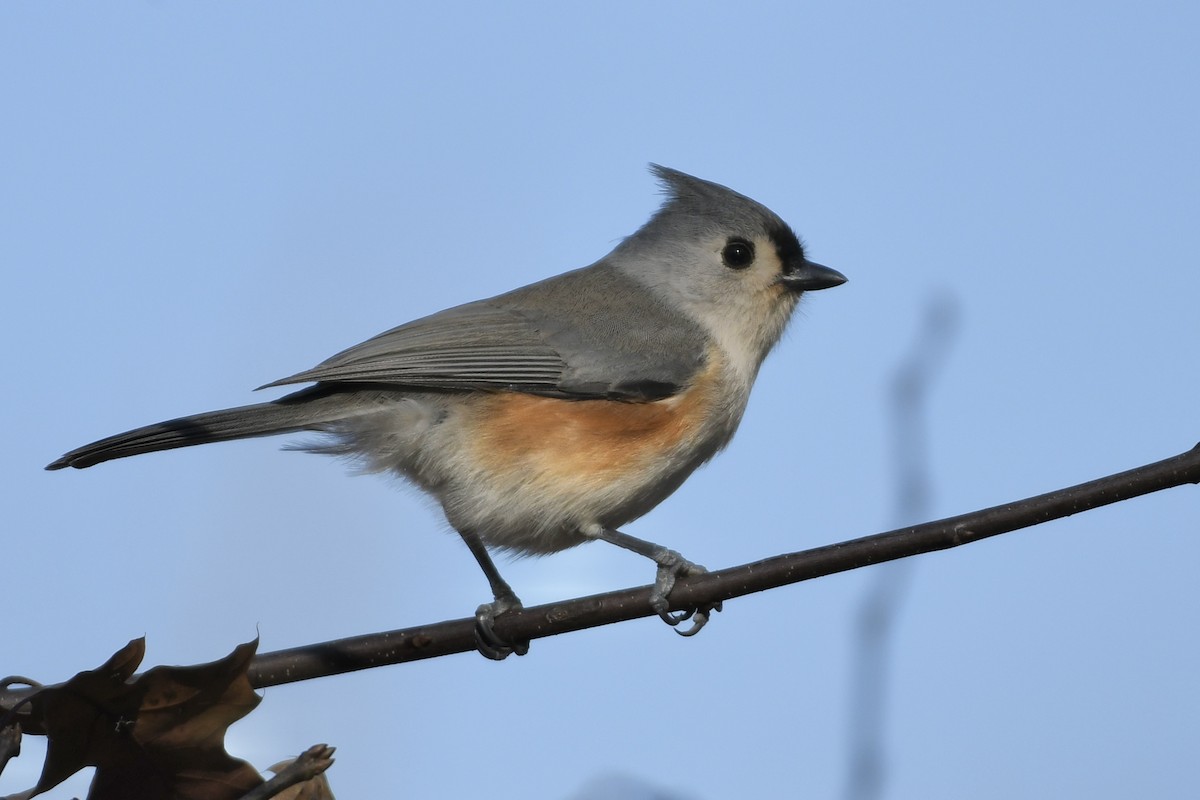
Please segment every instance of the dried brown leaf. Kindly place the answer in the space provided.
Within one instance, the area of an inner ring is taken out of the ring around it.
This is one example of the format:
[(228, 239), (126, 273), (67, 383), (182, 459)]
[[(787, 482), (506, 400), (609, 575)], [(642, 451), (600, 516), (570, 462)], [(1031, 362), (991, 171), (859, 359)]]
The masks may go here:
[(250, 685), (245, 672), (257, 646), (257, 641), (239, 646), (225, 659), (193, 667), (157, 667), (128, 683), (144, 654), (144, 640), (134, 640), (98, 670), (81, 673), (62, 685), (42, 690), (32, 699), (32, 717), (49, 738), (47, 758), (35, 793), (44, 792), (86, 765), (97, 767), (88, 800), (234, 800), (263, 782), (261, 777), (249, 764), (228, 754), (223, 747), (226, 727), (252, 711), (260, 701)]
[(0, 774), (3, 772), (9, 760), (19, 755), (21, 742), (21, 729), (18, 724), (14, 723), (0, 727)]
[(30, 701), (30, 718), (22, 723), (24, 732), (48, 736), (47, 753), (41, 776), (34, 790), (34, 794), (46, 791), (84, 767), (96, 764), (96, 745), (108, 739), (111, 731), (121, 726), (128, 703), (129, 686), (126, 682), (133, 674), (144, 656), (145, 648), (144, 637), (131, 641), (95, 670), (81, 672), (62, 685), (39, 690)]

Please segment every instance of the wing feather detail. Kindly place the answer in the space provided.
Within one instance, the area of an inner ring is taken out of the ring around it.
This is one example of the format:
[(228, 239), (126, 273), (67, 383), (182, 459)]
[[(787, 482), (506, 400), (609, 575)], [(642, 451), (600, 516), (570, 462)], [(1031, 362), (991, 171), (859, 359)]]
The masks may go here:
[(689, 385), (707, 359), (708, 337), (697, 325), (665, 305), (645, 288), (601, 262), (500, 296), (455, 307), (391, 329), (331, 357), (316, 367), (270, 383), (261, 388), (309, 382), (370, 383), (445, 390), (516, 391), (571, 399), (605, 398), (638, 402), (667, 398)]

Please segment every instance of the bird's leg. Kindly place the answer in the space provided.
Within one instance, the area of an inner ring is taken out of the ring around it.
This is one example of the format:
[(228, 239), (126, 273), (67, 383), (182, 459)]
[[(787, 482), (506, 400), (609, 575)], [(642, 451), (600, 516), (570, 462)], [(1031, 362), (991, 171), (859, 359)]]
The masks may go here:
[(685, 630), (676, 630), (681, 636), (692, 636), (707, 624), (711, 611), (721, 611), (721, 603), (685, 610), (674, 614), (669, 611), (669, 596), (679, 576), (685, 577), (706, 573), (706, 569), (685, 559), (681, 554), (657, 544), (599, 525), (584, 527), (581, 533), (588, 538), (605, 541), (653, 560), (658, 566), (656, 579), (651, 595), (651, 606), (664, 622), (674, 627), (691, 618), (694, 622)]
[(459, 534), (474, 556), (489, 582), (494, 598), (493, 602), (480, 605), (476, 612), (475, 637), (477, 648), (482, 655), (493, 660), (502, 660), (512, 653), (521, 656), (528, 652), (529, 642), (507, 642), (494, 631), (493, 624), (496, 617), (508, 611), (522, 609), (522, 604), (507, 582), (503, 579), (478, 535), (471, 531), (459, 530)]

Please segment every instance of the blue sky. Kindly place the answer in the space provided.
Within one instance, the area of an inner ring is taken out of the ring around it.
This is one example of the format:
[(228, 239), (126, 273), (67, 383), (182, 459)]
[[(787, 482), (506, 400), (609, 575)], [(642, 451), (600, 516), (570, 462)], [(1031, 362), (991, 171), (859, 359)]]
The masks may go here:
[[(251, 390), (403, 321), (592, 262), (645, 220), (659, 202), (646, 162), (660, 162), (728, 185), (772, 207), (805, 237), (811, 256), (848, 274), (849, 285), (811, 296), (764, 370), (731, 448), (629, 532), (669, 544), (713, 568), (889, 529), (894, 495), (884, 392), (932, 294), (955, 298), (962, 325), (929, 406), (935, 517), (1004, 502), (1171, 456), (1200, 440), (1196, 232), (1200, 212), (1199, 11), (1192, 3), (653, 3), (490, 5), (93, 3), (0, 5), (0, 80), (4, 101), (0, 226), (5, 354), (4, 547), (10, 611), (0, 669), (52, 682), (98, 664), (133, 636), (148, 636), (147, 664), (207, 662), (260, 633), (264, 650), (468, 615), (487, 586), (432, 504), (415, 493), (262, 440), (158, 454), (65, 474), (40, 469), (66, 449), (143, 423), (254, 400)], [(870, 574), (862, 570), (731, 602), (700, 637), (682, 641), (653, 619), (536, 642), (529, 657), (496, 664), (470, 654), (269, 690), (258, 711), (230, 731), (229, 748), (262, 768), (321, 740), (340, 748), (330, 777), (339, 796), (599, 798), (621, 780), (692, 798), (838, 796), (846, 758), (851, 623)], [(1192, 759), (1199, 739), (1200, 498), (1183, 488), (917, 560), (896, 633), (888, 721), (890, 797), (1175, 797), (1194, 786)], [(599, 544), (501, 567), (527, 604), (649, 582), (644, 561)], [(0, 780), (2, 793), (31, 785), (40, 766), (32, 743)]]

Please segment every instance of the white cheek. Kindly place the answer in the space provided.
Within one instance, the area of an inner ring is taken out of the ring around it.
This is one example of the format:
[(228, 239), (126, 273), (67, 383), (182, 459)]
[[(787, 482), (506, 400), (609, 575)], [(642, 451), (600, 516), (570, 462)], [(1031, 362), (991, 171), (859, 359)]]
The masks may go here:
[(780, 337), (797, 304), (797, 295), (781, 289), (777, 282), (781, 267), (777, 259), (768, 250), (768, 243), (760, 242), (758, 248), (760, 253), (767, 253), (744, 274), (728, 274), (732, 279), (720, 302), (705, 315), (704, 323), (720, 346), (729, 355), (729, 366), (749, 384), (753, 383), (761, 363)]
[(717, 343), (728, 355), (730, 367), (748, 384), (753, 383), (763, 360), (780, 337), (796, 304), (795, 296), (790, 294), (780, 296), (777, 291), (766, 291), (742, 298), (742, 302), (730, 304), (723, 312), (710, 317), (707, 326)]

